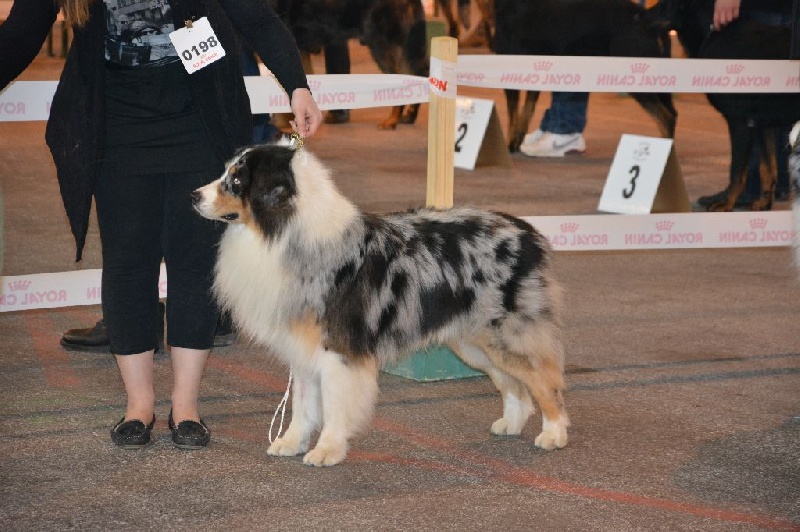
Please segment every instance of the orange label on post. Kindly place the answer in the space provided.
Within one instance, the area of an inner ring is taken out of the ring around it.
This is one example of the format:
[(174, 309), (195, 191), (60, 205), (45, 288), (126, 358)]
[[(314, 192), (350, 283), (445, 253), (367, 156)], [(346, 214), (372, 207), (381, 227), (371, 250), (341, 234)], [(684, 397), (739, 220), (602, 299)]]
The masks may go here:
[(455, 99), (457, 94), (457, 64), (454, 62), (446, 61), (433, 57), (430, 59), (430, 68), (429, 83), (432, 92), (441, 97)]

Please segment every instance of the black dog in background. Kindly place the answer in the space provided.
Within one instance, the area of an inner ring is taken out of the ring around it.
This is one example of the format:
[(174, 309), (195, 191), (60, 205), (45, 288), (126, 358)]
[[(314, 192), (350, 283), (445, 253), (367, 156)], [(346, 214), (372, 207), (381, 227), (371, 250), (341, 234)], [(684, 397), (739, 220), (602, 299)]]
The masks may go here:
[[(707, 211), (732, 211), (745, 186), (749, 162), (757, 145), (760, 153), (761, 196), (748, 206), (752, 210), (768, 210), (772, 208), (777, 172), (775, 145), (774, 139), (778, 130), (786, 130), (800, 118), (800, 94), (708, 93), (707, 97), (712, 106), (723, 115), (729, 129), (731, 148), (730, 185), (721, 193), (705, 198)], [(791, 46), (791, 29), (741, 17), (718, 31), (712, 30), (714, 0), (663, 0), (650, 10), (650, 14), (664, 20), (677, 31), (679, 40), (690, 57), (711, 59), (789, 59)]]
[[(630, 0), (495, 0), (495, 30), (492, 47), (497, 54), (644, 57), (669, 57), (669, 38), (666, 30), (649, 22), (644, 10)], [(517, 151), (527, 131), (539, 95), (539, 91), (528, 91), (523, 108), (518, 110), (521, 91), (506, 89), (509, 124), (508, 140), (510, 152)], [(671, 94), (645, 93), (630, 94), (656, 122), (662, 137), (674, 136), (677, 113), (673, 105)]]
[[(358, 38), (368, 49), (381, 71), (388, 74), (407, 74), (428, 77), (428, 66), (425, 16), (420, 0), (271, 0), (274, 9), (284, 19), (294, 36), (301, 51), (309, 53), (318, 53), (326, 46), (346, 47), (349, 39)], [(411, 123), (415, 121), (419, 106), (415, 104), (405, 111), (402, 106), (393, 108), (391, 116), (379, 125), (384, 129), (394, 129), (398, 123)]]

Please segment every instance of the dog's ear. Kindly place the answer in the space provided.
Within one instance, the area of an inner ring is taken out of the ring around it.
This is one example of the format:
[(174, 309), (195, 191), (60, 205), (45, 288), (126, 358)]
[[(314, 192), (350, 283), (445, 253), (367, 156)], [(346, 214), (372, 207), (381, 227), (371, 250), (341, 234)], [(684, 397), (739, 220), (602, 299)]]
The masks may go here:
[(290, 195), (286, 186), (278, 185), (261, 194), (257, 200), (263, 208), (272, 209), (278, 208), (287, 201)]

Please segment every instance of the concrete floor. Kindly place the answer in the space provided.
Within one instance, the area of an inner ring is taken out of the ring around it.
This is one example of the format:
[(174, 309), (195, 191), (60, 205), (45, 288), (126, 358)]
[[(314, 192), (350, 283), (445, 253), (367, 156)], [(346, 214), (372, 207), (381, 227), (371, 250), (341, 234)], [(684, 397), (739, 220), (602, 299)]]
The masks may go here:
[[(139, 452), (115, 449), (107, 432), (123, 413), (125, 398), (112, 356), (66, 352), (57, 344), (62, 330), (94, 323), (100, 316), (98, 306), (0, 313), (0, 530), (120, 529), (297, 530), (800, 530), (800, 287), (787, 248), (557, 253), (557, 270), (566, 290), (567, 404), (573, 423), (567, 448), (547, 453), (532, 446), (540, 420), (535, 415), (521, 437), (495, 437), (488, 430), (501, 411), (500, 400), (487, 378), (421, 383), (382, 373), (380, 403), (370, 432), (354, 440), (346, 462), (332, 469), (304, 467), (300, 458), (277, 459), (266, 455), (268, 425), (285, 387), (288, 370), (243, 342), (215, 351), (210, 358), (202, 390), (202, 414), (214, 432), (210, 448), (193, 453), (173, 449), (166, 424), (171, 373), (168, 355), (156, 359), (157, 421), (154, 444)], [(511, 168), (489, 167), (456, 171), (456, 201), (520, 215), (594, 214), (620, 133), (656, 135), (655, 127), (630, 99), (614, 93), (591, 97), (586, 155), (547, 162), (514, 155)], [(60, 203), (53, 165), (43, 141), (44, 123), (0, 123), (0, 173), (5, 213), (4, 276), (100, 267), (98, 232), (93, 224), (83, 264), (73, 264), (74, 246)], [(355, 110), (348, 125), (327, 126), (307, 145), (333, 168), (338, 186), (364, 210), (396, 210), (424, 203), (427, 138), (425, 106), (417, 124), (379, 132), (375, 126), (389, 109)], [(691, 198), (718, 191), (726, 183), (728, 151), (724, 124), (701, 95), (679, 95), (676, 147)], [(56, 79), (62, 61), (42, 55), (21, 79)], [(364, 50), (353, 44), (354, 72), (376, 72)], [(466, 89), (464, 94), (495, 99), (503, 118), (502, 91)], [(536, 121), (548, 103), (544, 97)]]

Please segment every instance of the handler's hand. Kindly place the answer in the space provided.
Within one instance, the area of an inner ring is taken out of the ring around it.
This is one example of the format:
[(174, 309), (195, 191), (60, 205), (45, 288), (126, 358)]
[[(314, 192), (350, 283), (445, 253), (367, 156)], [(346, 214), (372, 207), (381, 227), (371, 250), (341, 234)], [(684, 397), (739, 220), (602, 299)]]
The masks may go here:
[(293, 130), (303, 138), (308, 137), (314, 134), (322, 123), (322, 114), (309, 90), (304, 88), (299, 88), (294, 90), (291, 98), (291, 109), (294, 115), (294, 120), (290, 121)]
[(715, 30), (719, 30), (724, 26), (730, 23), (734, 20), (739, 17), (739, 12), (741, 0), (716, 0), (714, 5), (713, 22), (713, 26)]

